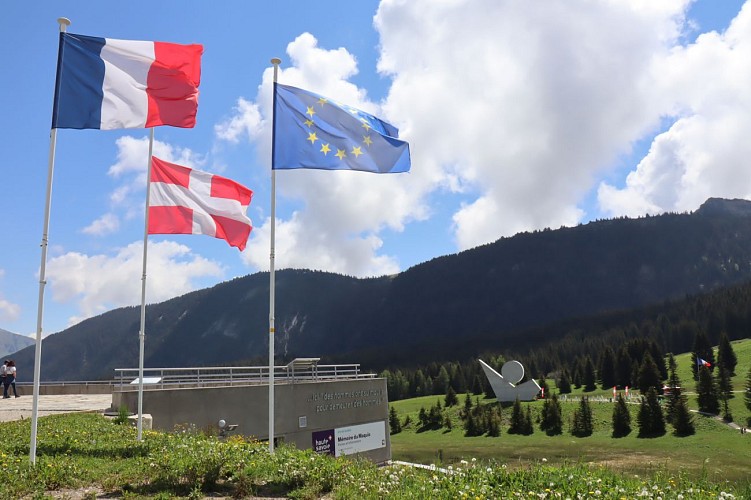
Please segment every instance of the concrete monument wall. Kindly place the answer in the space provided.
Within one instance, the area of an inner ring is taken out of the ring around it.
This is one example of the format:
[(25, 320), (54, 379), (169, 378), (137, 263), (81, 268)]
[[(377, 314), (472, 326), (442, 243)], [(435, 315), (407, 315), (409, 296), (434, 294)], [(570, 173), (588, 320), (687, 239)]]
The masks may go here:
[[(385, 378), (322, 381), (308, 381), (275, 385), (275, 437), (302, 449), (316, 448), (320, 452), (341, 455), (357, 453), (378, 463), (390, 460), (391, 456), (388, 421), (388, 400)], [(242, 386), (159, 389), (143, 390), (143, 413), (151, 415), (153, 429), (172, 431), (177, 425), (192, 424), (202, 429), (216, 428), (220, 418), (228, 424), (239, 424), (234, 433), (268, 440), (268, 384)], [(137, 391), (113, 392), (112, 406), (115, 410), (125, 405), (133, 414), (137, 412)]]

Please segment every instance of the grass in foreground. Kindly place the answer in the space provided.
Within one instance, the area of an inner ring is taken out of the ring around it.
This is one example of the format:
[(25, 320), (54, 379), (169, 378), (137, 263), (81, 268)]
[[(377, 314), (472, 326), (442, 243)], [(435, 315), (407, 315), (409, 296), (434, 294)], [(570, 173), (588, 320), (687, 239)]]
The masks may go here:
[(37, 465), (31, 466), (28, 460), (30, 422), (24, 421), (0, 424), (0, 455), (4, 465), (0, 470), (0, 498), (67, 498), (75, 490), (80, 498), (94, 498), (98, 495), (120, 496), (124, 498), (203, 498), (209, 494), (241, 498), (254, 495), (306, 498), (378, 499), (383, 498), (608, 498), (744, 498), (751, 494), (751, 489), (678, 474), (657, 473), (647, 476), (622, 475), (607, 468), (565, 463), (554, 467), (543, 461), (513, 470), (495, 461), (468, 459), (442, 471), (395, 465), (379, 468), (366, 461), (336, 458), (285, 447), (270, 455), (265, 444), (245, 440), (239, 437), (223, 440), (187, 429), (171, 433), (145, 432), (143, 442), (137, 442), (134, 428), (116, 424), (94, 413), (43, 417), (39, 421)]

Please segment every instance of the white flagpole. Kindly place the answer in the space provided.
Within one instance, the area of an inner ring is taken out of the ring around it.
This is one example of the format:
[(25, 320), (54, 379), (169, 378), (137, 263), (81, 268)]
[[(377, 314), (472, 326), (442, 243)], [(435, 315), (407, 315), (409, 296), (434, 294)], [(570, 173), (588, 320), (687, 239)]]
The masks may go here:
[[(271, 223), (270, 246), (270, 293), (269, 334), (269, 407), (268, 411), (269, 435), (269, 449), (270, 453), (274, 453), (274, 411), (275, 407), (274, 394), (275, 375), (274, 346), (275, 322), (275, 183), (275, 171), (272, 163), (271, 176)], [(272, 58), (271, 61), (274, 67), (273, 78), (274, 85), (277, 81), (278, 67), (281, 62), (280, 58)], [(272, 121), (272, 144), (273, 142), (273, 119)], [(274, 94), (274, 102), (276, 98)], [(271, 113), (275, 113), (274, 109)]]
[[(30, 444), (30, 460), (32, 464), (36, 464), (36, 455), (38, 412), (38, 404), (41, 368), (42, 325), (44, 305), (44, 291), (46, 283), (46, 267), (48, 243), (48, 237), (51, 207), (52, 186), (54, 167), (57, 129), (52, 128), (50, 135), (50, 145), (48, 163), (48, 174), (46, 192), (46, 201), (41, 244), (41, 256), (38, 301), (38, 307), (35, 354), (33, 392), (32, 422)], [(58, 20), (60, 33), (64, 33), (70, 24), (70, 20), (61, 16)]]
[(148, 160), (146, 182), (146, 188), (145, 219), (143, 246), (142, 281), (141, 308), (139, 338), (139, 367), (138, 400), (137, 437), (138, 441), (142, 441), (143, 401), (143, 385), (145, 330), (146, 294), (147, 260), (150, 195), (150, 184), (152, 168), (152, 163), (154, 136), (154, 130), (153, 126), (150, 130)]

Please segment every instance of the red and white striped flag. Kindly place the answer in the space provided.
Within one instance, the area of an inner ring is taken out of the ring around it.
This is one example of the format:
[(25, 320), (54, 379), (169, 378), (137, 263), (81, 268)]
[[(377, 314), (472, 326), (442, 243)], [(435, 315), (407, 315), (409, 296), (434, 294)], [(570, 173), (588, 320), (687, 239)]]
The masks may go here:
[(150, 183), (150, 193), (148, 234), (202, 234), (225, 240), (232, 246), (242, 251), (245, 247), (252, 228), (252, 222), (247, 216), (247, 209), (251, 201), (253, 192), (244, 186), (227, 178), (167, 162), (152, 156), (152, 169)]

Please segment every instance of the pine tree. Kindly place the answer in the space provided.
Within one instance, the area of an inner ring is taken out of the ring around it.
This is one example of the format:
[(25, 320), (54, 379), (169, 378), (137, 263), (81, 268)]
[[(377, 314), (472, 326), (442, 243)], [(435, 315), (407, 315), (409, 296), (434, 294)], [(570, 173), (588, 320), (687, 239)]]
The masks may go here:
[(456, 393), (453, 388), (454, 387), (449, 386), (445, 398), (445, 405), (446, 407), (450, 407), (455, 405), (458, 404), (458, 397)]
[(651, 387), (657, 389), (661, 387), (661, 380), (659, 371), (657, 365), (656, 365), (652, 356), (649, 352), (645, 352), (643, 361), (639, 369), (638, 378), (638, 386), (642, 394), (646, 394)]
[(543, 406), (540, 428), (549, 436), (558, 435), (562, 434), (562, 414), (561, 407), (556, 394), (554, 393), (550, 399), (545, 399)]
[(707, 367), (702, 366), (699, 370), (698, 375), (698, 380), (696, 388), (699, 411), (712, 414), (719, 414), (719, 404), (715, 384), (711, 374)]
[(424, 374), (422, 370), (418, 369), (415, 373), (411, 383), (410, 384), (410, 395), (414, 397), (419, 396), (424, 396), (430, 394), (429, 392), (426, 392), (426, 379)]
[(569, 375), (568, 370), (564, 369), (560, 372), (560, 377), (558, 383), (558, 389), (561, 394), (567, 394), (571, 393), (571, 384)]
[(439, 373), (433, 381), (432, 388), (434, 394), (446, 394), (447, 391), (450, 384), (450, 378), (445, 366), (441, 366)]
[(582, 370), (580, 366), (580, 363), (576, 363), (574, 369), (572, 376), (572, 382), (573, 386), (577, 389), (581, 388), (582, 384)]
[(622, 395), (619, 393), (613, 410), (612, 423), (613, 426), (612, 437), (617, 438), (627, 436), (631, 431), (631, 417), (628, 408)]
[(735, 369), (737, 365), (737, 357), (733, 349), (727, 334), (728, 333), (722, 332), (718, 347), (717, 364), (717, 368), (725, 368), (730, 376), (735, 376)]
[(467, 393), (465, 397), (463, 408), (460, 414), (465, 420), (470, 413), (472, 408), (472, 401), (471, 397), (469, 393)]
[(729, 371), (725, 366), (719, 366), (717, 370), (716, 369), (718, 395), (721, 402), (722, 402), (723, 418), (726, 422), (732, 422), (732, 416), (729, 409), (728, 401), (732, 396), (732, 389), (733, 389)]
[(404, 421), (401, 426), (403, 428), (401, 429), (409, 428), (411, 425), (412, 421), (410, 415), (406, 415)]
[(693, 418), (688, 409), (685, 396), (681, 395), (677, 400), (673, 409), (673, 416), (672, 423), (674, 430), (673, 434), (678, 437), (683, 437), (695, 434), (695, 427), (693, 422)]
[(451, 365), (451, 370), (450, 377), (451, 379), (450, 384), (456, 392), (466, 392), (468, 388), (467, 382), (468, 380), (466, 377), (465, 372), (461, 364), (457, 363)]
[(518, 397), (515, 400), (512, 410), (512, 414), (509, 427), (507, 432), (510, 434), (523, 434), (524, 426), (524, 417), (520, 401)]
[(392, 373), (388, 370), (384, 370), (381, 374), (381, 378), (385, 378), (387, 382), (387, 388), (389, 400), (394, 401), (407, 398), (410, 396), (409, 387), (409, 383), (407, 379), (399, 369)]
[(648, 349), (657, 367), (660, 381), (664, 380), (668, 377), (668, 373), (663, 352), (659, 345), (654, 340), (650, 340), (648, 345)]
[(584, 367), (583, 376), (584, 392), (590, 392), (596, 390), (596, 375), (594, 366), (590, 357), (588, 355), (585, 360)]
[(492, 407), (488, 412), (487, 435), (491, 437), (496, 437), (500, 436), (501, 432), (501, 417), (499, 409)]
[(647, 393), (646, 397), (643, 396), (639, 412), (637, 418), (639, 429), (638, 437), (656, 437), (664, 435), (666, 430), (664, 418), (657, 398), (657, 394), (654, 388), (650, 388)]
[(428, 424), (428, 415), (424, 407), (421, 407), (418, 413), (418, 420), (420, 428), (426, 427)]
[(442, 425), (449, 431), (453, 430), (453, 425), (450, 417), (448, 413), (447, 412), (444, 416), (443, 424)]
[(470, 413), (465, 421), (464, 427), (465, 431), (465, 436), (470, 437), (480, 435), (476, 421), (474, 416), (471, 411)]
[(527, 405), (524, 424), (524, 428), (522, 434), (525, 435), (530, 435), (534, 433), (534, 429), (532, 421), (531, 410), (530, 406)]
[(605, 348), (600, 359), (598, 373), (602, 389), (608, 389), (617, 384), (616, 367), (615, 358), (616, 360), (615, 354), (612, 348), (609, 346)]
[(389, 416), (390, 434), (396, 434), (402, 431), (402, 427), (395, 409), (392, 405), (389, 411)]
[(546, 431), (549, 425), (548, 415), (550, 411), (549, 408), (552, 400), (550, 399), (543, 400), (543, 404), (540, 415), (539, 420), (539, 426), (542, 431)]
[(578, 437), (586, 437), (591, 435), (593, 431), (592, 413), (590, 405), (587, 397), (582, 397), (579, 406), (574, 412), (573, 423), (571, 431), (571, 434)]
[(472, 386), (471, 390), (472, 394), (478, 395), (483, 393), (483, 387), (482, 380), (480, 376), (481, 375), (475, 375), (473, 378)]
[(633, 385), (631, 379), (631, 369), (633, 362), (626, 347), (623, 346), (619, 349), (616, 361), (616, 372), (617, 380), (615, 385), (623, 387)]
[(682, 397), (682, 390), (679, 377), (677, 375), (677, 368), (675, 360), (672, 353), (668, 353), (668, 366), (669, 374), (667, 384), (668, 388), (666, 396), (666, 421), (672, 424), (674, 423), (675, 411), (677, 404)]

